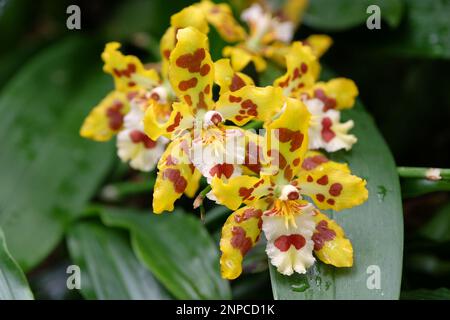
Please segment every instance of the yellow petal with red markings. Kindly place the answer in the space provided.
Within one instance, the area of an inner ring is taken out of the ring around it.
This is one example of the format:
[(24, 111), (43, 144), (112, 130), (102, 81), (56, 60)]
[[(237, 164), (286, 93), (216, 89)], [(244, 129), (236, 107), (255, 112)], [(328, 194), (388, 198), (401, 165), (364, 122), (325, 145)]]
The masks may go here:
[(332, 38), (326, 35), (311, 35), (303, 41), (304, 44), (310, 46), (314, 55), (319, 58), (330, 48), (333, 42)]
[(125, 114), (129, 111), (129, 103), (124, 93), (117, 91), (112, 91), (92, 110), (85, 120), (80, 130), (80, 135), (85, 138), (91, 139), (97, 141), (107, 141), (122, 128)]
[[(155, 108), (153, 108), (151, 104), (147, 109), (143, 120), (144, 124), (144, 131), (151, 139), (155, 140), (162, 136), (175, 138), (181, 134), (185, 130), (190, 130), (194, 124), (194, 117), (191, 109), (187, 104), (180, 102), (176, 102), (172, 104), (173, 110), (170, 115), (169, 119), (163, 123), (159, 120), (161, 119)], [(150, 102), (154, 104), (158, 102)]]
[(107, 73), (111, 74), (114, 78), (116, 90), (124, 92), (135, 91), (141, 88), (150, 89), (159, 84), (159, 77), (157, 72), (152, 69), (146, 69), (138, 58), (131, 55), (123, 55), (119, 50), (121, 45), (117, 42), (111, 42), (106, 44), (105, 48), (102, 54), (102, 58), (105, 63), (103, 69)]
[(358, 89), (356, 85), (352, 80), (344, 78), (337, 78), (326, 82), (320, 82), (316, 83), (310, 93), (310, 97), (311, 96), (320, 100), (324, 103), (324, 111), (331, 109), (346, 109), (354, 107), (355, 100), (358, 95)]
[(158, 163), (158, 174), (154, 188), (153, 201), (153, 213), (161, 213), (164, 211), (172, 211), (174, 208), (174, 202), (182, 196), (184, 192), (192, 193), (188, 188), (189, 183), (194, 176), (197, 177), (195, 173), (195, 169), (190, 162), (188, 155), (190, 142), (187, 135), (170, 143)]
[(212, 2), (207, 0), (202, 0), (197, 6), (202, 9), (208, 22), (215, 27), (224, 40), (228, 42), (232, 42), (241, 41), (245, 39), (246, 35), (245, 31), (238, 23), (233, 16), (232, 10), (228, 4), (216, 4)]
[(306, 88), (310, 88), (315, 83), (319, 67), (318, 61), (309, 48), (299, 42), (295, 42), (292, 46), (286, 57), (287, 73), (275, 80), (274, 85), (282, 88), (285, 96), (293, 96), (298, 92), (302, 91)]
[(223, 56), (230, 58), (233, 69), (237, 71), (240, 71), (246, 67), (252, 61), (257, 71), (261, 72), (265, 70), (267, 66), (266, 62), (260, 55), (252, 53), (246, 49), (236, 46), (234, 47), (228, 46), (223, 49)]
[(216, 111), (220, 112), (224, 119), (230, 120), (240, 127), (253, 119), (264, 121), (268, 121), (273, 116), (281, 109), (284, 99), (281, 89), (269, 86), (263, 88), (252, 86), (246, 86), (234, 92), (226, 92), (220, 96), (219, 100), (216, 104)]
[(324, 214), (317, 211), (314, 217), (316, 224), (316, 228), (312, 238), (314, 242), (314, 251), (316, 256), (322, 261), (327, 264), (330, 264), (336, 267), (351, 267), (353, 264), (353, 250), (351, 242), (346, 238), (343, 230), (335, 221), (330, 219)]
[(268, 176), (255, 177), (247, 176), (237, 176), (229, 179), (226, 182), (217, 177), (213, 178), (211, 183), (212, 191), (218, 202), (226, 206), (232, 210), (236, 210), (242, 203), (249, 204), (253, 203), (260, 198), (268, 195), (273, 191), (271, 186), (270, 177)]
[(246, 206), (236, 211), (229, 216), (222, 229), (222, 234), (220, 242), (220, 249), (222, 253), (220, 260), (222, 278), (233, 280), (238, 277), (242, 272), (242, 262), (244, 257), (247, 253), (258, 241), (261, 233), (263, 208), (251, 206)]
[(177, 36), (178, 41), (170, 56), (169, 78), (173, 88), (180, 100), (188, 104), (194, 111), (200, 109), (209, 109), (213, 108), (212, 93), (212, 87), (214, 79), (214, 67), (208, 49), (208, 40), (207, 36), (194, 28), (188, 27), (178, 31)]
[(325, 164), (316, 166), (313, 170), (301, 170), (298, 175), (297, 185), (300, 189), (300, 193), (308, 196), (314, 201), (318, 208), (323, 209), (327, 209), (340, 210), (354, 207), (363, 203), (368, 197), (368, 191), (366, 188), (366, 181), (354, 175), (349, 172), (336, 169), (335, 165)]
[(350, 173), (350, 169), (346, 163), (340, 163), (333, 161), (329, 160), (325, 155), (320, 152), (316, 151), (308, 151), (306, 154), (302, 163), (302, 170), (306, 170), (309, 171), (314, 169), (318, 166), (321, 166), (335, 170), (338, 170)]
[(306, 152), (308, 147), (308, 128), (310, 121), (310, 114), (304, 104), (300, 100), (288, 98), (284, 110), (278, 118), (266, 125), (266, 153), (272, 166), (268, 168), (272, 174), (276, 175), (276, 179), (278, 183), (289, 183), (300, 169)]
[(247, 85), (254, 85), (253, 79), (248, 76), (242, 73), (234, 71), (230, 63), (230, 59), (220, 59), (214, 63), (215, 75), (215, 81), (220, 87), (220, 95), (228, 91), (234, 92), (238, 90)]

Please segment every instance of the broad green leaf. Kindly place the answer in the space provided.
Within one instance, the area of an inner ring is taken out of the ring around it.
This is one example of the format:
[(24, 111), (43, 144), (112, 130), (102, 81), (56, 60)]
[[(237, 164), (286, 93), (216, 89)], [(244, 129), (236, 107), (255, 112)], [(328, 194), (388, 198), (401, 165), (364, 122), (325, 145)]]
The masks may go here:
[(403, 0), (314, 0), (310, 0), (309, 5), (303, 20), (305, 25), (319, 30), (330, 31), (339, 31), (352, 28), (366, 23), (366, 21), (371, 14), (367, 12), (367, 8), (371, 5), (375, 5), (379, 6), (381, 19), (385, 20), (393, 28), (397, 27), (400, 23), (403, 11)]
[(67, 242), (69, 251), (74, 263), (80, 267), (81, 275), (81, 292), (86, 299), (96, 299), (109, 300), (113, 299), (128, 300), (159, 299), (167, 299), (168, 296), (149, 271), (138, 261), (131, 248), (126, 237), (115, 229), (106, 227), (98, 223), (92, 222), (80, 222), (69, 228)]
[(114, 159), (112, 144), (102, 144), (82, 139), (78, 133), (83, 119), (89, 111), (108, 91), (112, 86), (111, 80), (102, 74), (100, 57), (101, 47), (94, 46), (89, 41), (79, 38), (70, 38), (47, 49), (38, 55), (22, 68), (0, 93), (0, 144), (2, 148), (0, 155), (0, 222), (7, 238), (10, 251), (24, 269), (28, 270), (44, 259), (60, 240), (66, 224), (70, 222), (92, 196)]
[(4, 235), (0, 228), (0, 300), (33, 300), (33, 295), (28, 285), (27, 279), (19, 266), (10, 254), (7, 247)]
[(450, 300), (450, 290), (446, 288), (441, 288), (433, 290), (427, 289), (422, 289), (407, 291), (402, 292), (401, 295), (401, 299), (404, 300)]
[(102, 221), (107, 225), (126, 228), (130, 230), (133, 249), (139, 258), (151, 271), (158, 280), (178, 299), (230, 299), (230, 290), (229, 283), (221, 278), (219, 270), (219, 254), (216, 246), (199, 219), (177, 210), (169, 214), (155, 215), (150, 212), (140, 212), (129, 209), (112, 209), (108, 208), (101, 212)]
[(396, 53), (412, 56), (450, 59), (450, 26), (449, 22), (450, 6), (450, 1), (446, 0), (431, 0), (427, 1), (419, 0), (405, 0), (407, 10), (405, 27), (401, 30), (402, 32), (391, 41), (387, 49)]
[[(348, 163), (354, 174), (366, 179), (369, 192), (369, 199), (362, 205), (351, 209), (338, 212), (329, 212), (329, 216), (342, 226), (353, 245), (354, 253), (354, 265), (350, 268), (336, 268), (317, 262), (306, 275), (282, 276), (271, 266), (271, 273), (274, 298), (279, 299), (395, 299), (399, 297), (401, 280), (403, 245), (403, 221), (399, 182), (395, 164), (389, 149), (377, 129), (373, 120), (359, 101), (354, 108), (343, 112), (343, 119), (354, 119), (355, 127), (351, 132), (358, 137), (358, 141), (350, 152), (340, 152), (330, 155), (334, 160)], [(369, 289), (367, 283), (372, 283), (369, 277), (379, 270), (381, 289)]]
[(450, 203), (449, 203), (441, 208), (439, 210), (428, 223), (421, 228), (419, 232), (422, 236), (428, 239), (438, 242), (442, 243), (446, 242), (450, 242)]

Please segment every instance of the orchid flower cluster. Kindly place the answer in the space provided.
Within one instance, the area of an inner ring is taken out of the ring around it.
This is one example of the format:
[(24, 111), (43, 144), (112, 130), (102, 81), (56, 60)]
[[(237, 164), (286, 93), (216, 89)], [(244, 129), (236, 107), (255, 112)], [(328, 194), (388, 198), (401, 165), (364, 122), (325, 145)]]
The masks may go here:
[[(120, 43), (108, 43), (102, 55), (104, 70), (114, 78), (115, 88), (89, 114), (80, 131), (81, 136), (98, 141), (107, 141), (117, 134), (118, 157), (133, 168), (142, 171), (158, 170), (153, 196), (153, 212), (157, 214), (174, 209), (174, 204), (183, 194), (193, 198), (197, 193), (201, 177), (206, 178), (210, 186), (208, 198), (234, 211), (223, 226), (220, 244), (222, 277), (235, 280), (242, 272), (242, 262), (245, 255), (258, 241), (263, 232), (267, 241), (266, 252), (272, 264), (283, 274), (304, 273), (317, 259), (337, 267), (353, 266), (353, 248), (341, 227), (319, 210), (342, 210), (362, 204), (368, 197), (366, 181), (352, 174), (348, 165), (331, 161), (320, 149), (331, 152), (343, 149), (350, 150), (358, 139), (348, 131), (354, 126), (354, 121), (340, 122), (340, 110), (353, 107), (358, 91), (353, 81), (340, 77), (326, 82), (318, 81), (320, 70), (319, 58), (331, 44), (331, 39), (324, 35), (313, 35), (303, 41), (292, 42), (294, 31), (306, 4), (305, 0), (292, 0), (276, 12), (266, 5), (255, 3), (243, 12), (241, 17), (248, 25), (248, 29), (240, 25), (227, 4), (217, 4), (205, 0), (188, 7), (172, 16), (170, 26), (160, 41), (161, 61), (159, 68), (143, 64), (137, 57), (120, 53)], [(272, 86), (259, 87), (245, 71), (252, 64), (258, 73), (264, 71), (269, 59), (285, 70), (285, 74), (274, 80)], [(208, 34), (211, 25), (223, 39), (235, 45), (223, 48), (223, 59), (213, 62), (209, 51)], [(249, 129), (255, 123), (262, 123), (263, 130), (259, 132)]]

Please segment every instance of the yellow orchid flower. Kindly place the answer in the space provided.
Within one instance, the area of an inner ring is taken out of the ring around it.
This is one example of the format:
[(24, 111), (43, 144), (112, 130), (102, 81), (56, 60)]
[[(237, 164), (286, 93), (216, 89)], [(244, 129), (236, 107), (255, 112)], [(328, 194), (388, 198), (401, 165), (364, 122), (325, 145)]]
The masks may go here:
[(129, 162), (131, 167), (143, 171), (149, 171), (154, 168), (165, 147), (167, 141), (163, 139), (152, 140), (143, 132), (143, 116), (146, 109), (151, 107), (162, 121), (166, 120), (171, 110), (171, 105), (174, 95), (167, 80), (167, 75), (163, 72), (160, 76), (156, 70), (147, 68), (137, 57), (130, 55), (123, 55), (119, 50), (120, 44), (116, 42), (111, 42), (106, 45), (102, 55), (104, 63), (103, 70), (113, 76), (115, 87), (90, 113), (85, 120), (80, 130), (80, 136), (97, 141), (107, 141), (117, 134), (117, 148), (119, 158), (125, 162)]
[[(158, 173), (153, 200), (153, 212), (158, 213), (173, 210), (175, 200), (188, 190), (195, 192), (198, 186), (199, 172), (209, 180), (214, 177), (227, 179), (241, 174), (242, 170), (240, 164), (244, 164), (246, 160), (245, 152), (248, 145), (245, 141), (253, 141), (258, 139), (257, 135), (237, 127), (225, 125), (224, 121), (229, 120), (240, 126), (254, 119), (266, 121), (273, 116), (283, 103), (282, 89), (272, 87), (259, 88), (254, 86), (250, 78), (232, 70), (228, 60), (220, 60), (213, 65), (208, 48), (208, 38), (204, 33), (192, 27), (177, 30), (175, 47), (171, 50), (168, 67), (170, 83), (180, 101), (173, 104), (173, 110), (167, 122), (160, 122), (154, 110), (149, 107), (146, 111), (144, 121), (145, 132), (151, 139), (156, 140), (162, 136), (172, 140), (158, 163)], [(221, 94), (217, 101), (213, 101), (212, 88), (215, 80), (221, 87)], [(245, 143), (233, 143), (237, 140)]]
[[(223, 53), (224, 57), (230, 57), (234, 69), (240, 71), (252, 61), (258, 72), (264, 71), (267, 65), (265, 59), (266, 58), (270, 59), (282, 65), (285, 63), (285, 56), (289, 50), (289, 45), (294, 35), (295, 30), (307, 5), (308, 1), (304, 0), (287, 0), (282, 8), (276, 11), (263, 1), (260, 3), (256, 2), (247, 9), (242, 12), (241, 19), (246, 22), (249, 28), (249, 32), (243, 41), (239, 42), (236, 46), (229, 46), (224, 48)], [(331, 38), (325, 35), (313, 35), (304, 40), (304, 44), (311, 47), (315, 55), (319, 57), (330, 47), (332, 42)]]
[(318, 149), (322, 148), (329, 152), (333, 152), (341, 149), (350, 150), (357, 141), (356, 137), (348, 132), (354, 125), (352, 119), (341, 124), (340, 117), (340, 110), (353, 107), (356, 98), (358, 94), (358, 90), (355, 84), (352, 80), (344, 78), (336, 78), (323, 83), (317, 81), (320, 71), (320, 66), (316, 58), (311, 49), (300, 42), (294, 42), (286, 56), (286, 62), (287, 70), (285, 74), (274, 81), (274, 86), (282, 88), (284, 96), (300, 99), (305, 103), (309, 111), (312, 115), (309, 131), (309, 149)]
[(362, 204), (368, 197), (365, 180), (351, 174), (347, 165), (332, 162), (318, 152), (308, 152), (308, 130), (310, 114), (303, 102), (297, 99), (287, 98), (283, 113), (265, 125), (266, 131), (264, 154), (268, 156), (264, 163), (259, 176), (242, 176), (233, 177), (225, 181), (216, 177), (211, 181), (212, 191), (218, 202), (236, 211), (229, 216), (222, 230), (222, 237), (220, 243), (222, 254), (220, 262), (222, 277), (233, 280), (241, 274), (243, 256), (257, 243), (262, 230), (267, 238), (266, 252), (272, 264), (283, 274), (304, 273), (315, 261), (314, 255), (325, 263), (340, 267), (350, 267), (353, 263), (353, 250), (350, 241), (346, 239), (343, 230), (318, 209), (342, 210)]

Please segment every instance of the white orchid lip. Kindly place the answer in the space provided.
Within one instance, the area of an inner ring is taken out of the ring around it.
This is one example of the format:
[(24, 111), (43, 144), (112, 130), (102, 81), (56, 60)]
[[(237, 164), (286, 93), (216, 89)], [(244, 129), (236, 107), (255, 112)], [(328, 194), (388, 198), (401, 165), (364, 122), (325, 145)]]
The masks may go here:
[(291, 185), (286, 185), (281, 189), (281, 193), (279, 197), (279, 199), (284, 201), (291, 200), (296, 200), (300, 199), (300, 195), (298, 190), (295, 186)]
[(148, 96), (148, 98), (150, 98), (158, 102), (159, 103), (163, 104), (167, 103), (167, 90), (163, 86), (160, 86), (156, 87), (147, 94)]
[(222, 115), (219, 112), (210, 110), (211, 111), (207, 111), (204, 116), (204, 127), (207, 128), (211, 126), (216, 126), (220, 123), (224, 121), (224, 119)]

